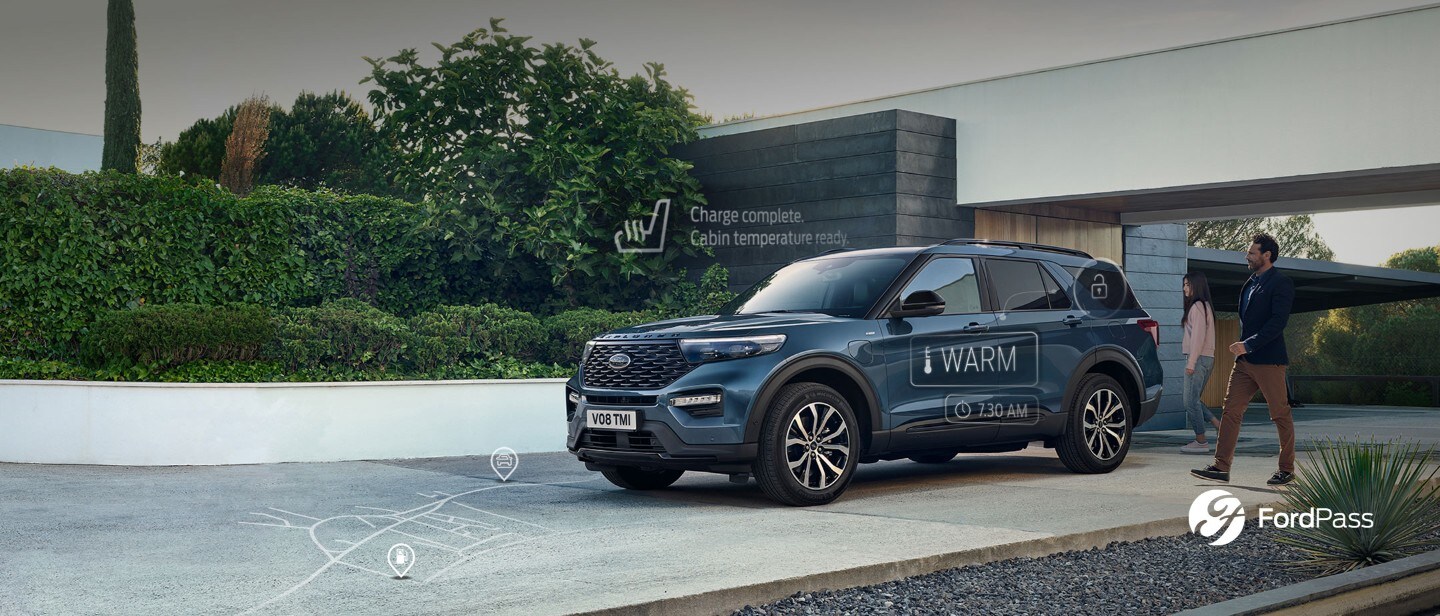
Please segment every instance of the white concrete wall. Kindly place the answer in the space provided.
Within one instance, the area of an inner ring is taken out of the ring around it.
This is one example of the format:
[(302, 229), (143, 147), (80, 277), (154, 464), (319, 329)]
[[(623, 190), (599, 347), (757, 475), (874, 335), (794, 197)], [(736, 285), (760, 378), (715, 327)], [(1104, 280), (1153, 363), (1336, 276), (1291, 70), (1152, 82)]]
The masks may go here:
[(93, 135), (22, 127), (0, 124), (0, 169), (18, 166), (53, 167), (76, 173), (100, 169), (104, 138), (98, 135)]
[(124, 465), (204, 465), (429, 457), (489, 454), (503, 445), (518, 452), (563, 451), (566, 437), (564, 379), (419, 382), (259, 384), (178, 384), (0, 380), (0, 462)]
[(963, 204), (1177, 186), (1398, 166), (1440, 163), (1440, 6), (1419, 10), (1195, 46), (965, 84), (705, 128), (701, 134), (715, 136), (896, 108), (957, 119), (957, 199)]

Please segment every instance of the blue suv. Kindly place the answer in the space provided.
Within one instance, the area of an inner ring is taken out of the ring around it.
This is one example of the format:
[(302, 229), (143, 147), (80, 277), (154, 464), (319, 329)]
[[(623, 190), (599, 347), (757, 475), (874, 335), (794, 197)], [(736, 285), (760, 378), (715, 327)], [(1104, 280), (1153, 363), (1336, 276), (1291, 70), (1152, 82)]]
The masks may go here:
[(577, 375), (567, 383), (568, 448), (577, 458), (621, 488), (642, 490), (666, 488), (687, 471), (724, 472), (740, 483), (753, 476), (768, 497), (788, 505), (820, 505), (836, 499), (852, 480), (859, 463), (906, 458), (924, 464), (945, 463), (961, 452), (1016, 452), (1037, 441), (1056, 450), (1064, 465), (1078, 473), (1104, 473), (1119, 467), (1130, 447), (1132, 430), (1154, 415), (1162, 392), (1162, 373), (1157, 353), (1159, 326), (1137, 302), (1119, 267), (1080, 251), (1041, 245), (966, 239), (933, 246), (834, 251), (785, 265), (712, 315), (670, 320), (611, 331), (587, 343)]

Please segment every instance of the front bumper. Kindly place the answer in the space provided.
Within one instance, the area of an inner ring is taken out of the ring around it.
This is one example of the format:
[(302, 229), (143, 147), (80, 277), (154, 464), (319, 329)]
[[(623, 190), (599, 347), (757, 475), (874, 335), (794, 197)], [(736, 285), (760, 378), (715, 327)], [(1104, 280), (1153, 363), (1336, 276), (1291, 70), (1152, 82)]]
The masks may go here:
[[(758, 443), (745, 441), (745, 426), (757, 391), (780, 358), (774, 354), (750, 358), (702, 364), (660, 389), (640, 390), (585, 387), (579, 374), (567, 384), (567, 449), (590, 466), (625, 466), (706, 471), (727, 473), (748, 472), (757, 455)], [(633, 410), (637, 415), (637, 429), (631, 432), (587, 428), (586, 409)], [(669, 404), (677, 396), (718, 392), (723, 396), (720, 405), (703, 413), (694, 413)]]
[(748, 472), (757, 452), (757, 443), (694, 445), (685, 443), (664, 423), (646, 420), (635, 432), (622, 432), (582, 428), (577, 437), (568, 442), (569, 450), (594, 471), (596, 467), (615, 466), (704, 471), (728, 473)]

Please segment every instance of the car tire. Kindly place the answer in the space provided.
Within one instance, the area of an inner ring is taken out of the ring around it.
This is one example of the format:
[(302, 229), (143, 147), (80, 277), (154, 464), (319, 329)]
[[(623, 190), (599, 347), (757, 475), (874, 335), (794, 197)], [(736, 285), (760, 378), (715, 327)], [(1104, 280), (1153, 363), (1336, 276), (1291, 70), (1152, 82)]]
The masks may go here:
[(846, 399), (830, 387), (815, 383), (795, 383), (782, 388), (771, 403), (761, 429), (758, 456), (753, 469), (756, 481), (767, 496), (780, 503), (793, 506), (814, 506), (832, 502), (842, 494), (854, 476), (863, 440), (854, 413)]
[(943, 464), (952, 460), (957, 456), (957, 452), (952, 452), (948, 453), (937, 453), (909, 456), (909, 459), (914, 462), (924, 464)]
[(1115, 379), (1105, 374), (1091, 373), (1083, 376), (1067, 406), (1066, 432), (1059, 437), (1056, 448), (1060, 460), (1073, 472), (1088, 474), (1108, 473), (1118, 467), (1123, 461), (1130, 447), (1134, 418), (1136, 410), (1125, 391)]
[(683, 474), (684, 470), (646, 469), (635, 467), (610, 467), (601, 471), (605, 478), (615, 485), (630, 490), (656, 490), (668, 487), (677, 481)]

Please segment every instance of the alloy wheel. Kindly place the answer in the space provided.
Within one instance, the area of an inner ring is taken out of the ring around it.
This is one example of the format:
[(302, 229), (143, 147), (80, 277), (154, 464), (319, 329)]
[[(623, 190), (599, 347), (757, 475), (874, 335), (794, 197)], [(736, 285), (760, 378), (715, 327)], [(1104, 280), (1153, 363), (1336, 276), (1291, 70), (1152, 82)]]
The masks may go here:
[(850, 433), (843, 415), (832, 406), (823, 402), (813, 402), (800, 409), (790, 421), (785, 438), (785, 455), (791, 472), (800, 485), (810, 490), (824, 490), (839, 480), (849, 460), (851, 443)]
[(1107, 461), (1115, 457), (1121, 450), (1126, 438), (1126, 411), (1123, 397), (1119, 393), (1107, 388), (1102, 388), (1093, 392), (1085, 404), (1082, 424), (1086, 443), (1091, 454), (1101, 461)]

